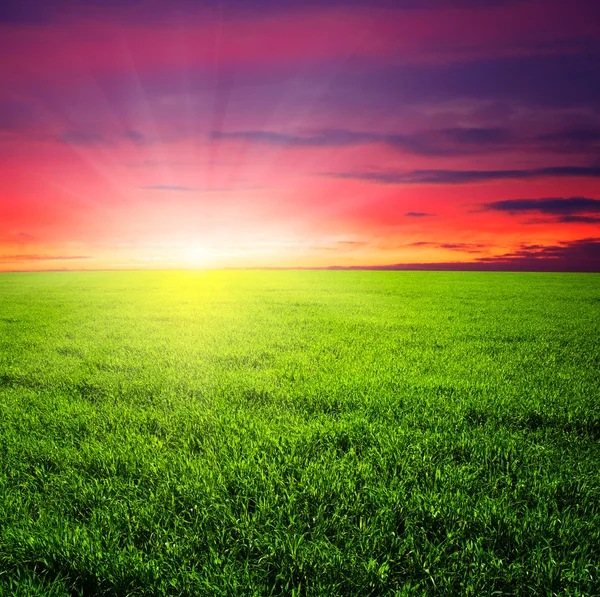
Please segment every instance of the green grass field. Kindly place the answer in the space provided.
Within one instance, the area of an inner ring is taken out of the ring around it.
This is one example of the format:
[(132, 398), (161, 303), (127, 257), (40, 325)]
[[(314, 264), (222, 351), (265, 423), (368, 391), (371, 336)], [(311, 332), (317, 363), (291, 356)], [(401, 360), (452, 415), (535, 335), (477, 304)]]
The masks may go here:
[(600, 274), (271, 271), (228, 272), (119, 272), (0, 274), (0, 595), (28, 596), (109, 595), (127, 596), (332, 595), (600, 595)]

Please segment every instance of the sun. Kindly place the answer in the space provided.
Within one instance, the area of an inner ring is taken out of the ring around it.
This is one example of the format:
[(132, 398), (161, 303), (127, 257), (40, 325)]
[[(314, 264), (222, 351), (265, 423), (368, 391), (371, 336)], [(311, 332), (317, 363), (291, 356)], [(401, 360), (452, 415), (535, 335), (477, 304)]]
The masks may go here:
[(219, 252), (209, 245), (203, 244), (189, 244), (182, 247), (180, 257), (182, 264), (188, 267), (197, 268), (213, 267), (217, 265), (220, 257)]

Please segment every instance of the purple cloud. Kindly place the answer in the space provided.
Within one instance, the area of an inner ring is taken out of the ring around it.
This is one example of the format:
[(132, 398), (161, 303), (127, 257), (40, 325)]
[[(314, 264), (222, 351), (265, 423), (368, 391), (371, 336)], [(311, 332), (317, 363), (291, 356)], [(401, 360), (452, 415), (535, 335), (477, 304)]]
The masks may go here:
[(67, 145), (80, 146), (85, 146), (104, 145), (108, 143), (107, 139), (102, 134), (91, 131), (86, 131), (71, 130), (63, 132), (57, 139), (59, 142)]
[(575, 166), (564, 166), (521, 170), (416, 170), (405, 172), (389, 171), (375, 172), (334, 172), (324, 173), (320, 175), (335, 178), (361, 180), (384, 184), (464, 184), (499, 180), (520, 179), (527, 179), (543, 177), (584, 177), (595, 178), (600, 177), (600, 166), (579, 167)]
[(171, 0), (167, 3), (156, 0), (144, 1), (144, 10), (140, 12), (140, 0), (56, 0), (52, 2), (45, 0), (20, 0), (16, 2), (4, 2), (0, 8), (0, 25), (28, 23), (33, 24), (44, 24), (64, 15), (109, 15), (117, 19), (137, 17), (137, 21), (154, 21), (180, 17), (181, 13), (192, 15), (220, 11), (228, 16), (252, 18), (258, 15), (295, 12), (317, 8), (342, 9), (353, 7), (379, 8), (400, 10), (454, 8), (484, 9), (497, 5), (506, 5), (515, 3), (520, 0), (287, 0), (283, 3), (279, 0), (221, 0), (218, 4), (211, 0)]
[[(361, 266), (332, 266), (323, 269), (342, 270), (427, 270), (458, 271), (538, 271), (561, 272), (591, 272), (600, 273), (600, 238), (586, 238), (547, 246), (522, 244), (516, 251), (492, 257), (478, 257), (475, 261), (469, 262), (404, 263), (400, 263), (385, 265)], [(431, 243), (413, 243), (416, 244), (433, 244)]]
[(583, 197), (571, 197), (569, 198), (548, 198), (526, 199), (514, 199), (491, 202), (484, 205), (485, 209), (506, 212), (513, 214), (528, 212), (537, 212), (543, 214), (561, 216), (580, 214), (600, 213), (600, 200)]
[[(571, 197), (569, 198), (549, 198), (504, 200), (484, 204), (483, 209), (505, 212), (513, 215), (529, 213), (534, 213), (555, 218), (555, 221), (562, 223), (586, 223), (590, 224), (600, 222), (600, 200), (583, 197)], [(531, 224), (547, 223), (548, 219), (538, 218), (529, 220), (525, 223)]]
[(334, 147), (353, 146), (371, 143), (381, 143), (416, 155), (434, 156), (479, 154), (483, 151), (491, 151), (512, 146), (514, 139), (509, 130), (497, 128), (453, 128), (408, 134), (395, 133), (391, 134), (371, 133), (337, 129), (325, 130), (305, 135), (296, 135), (254, 130), (228, 132), (214, 131), (210, 134), (211, 139), (220, 139), (243, 140), (268, 145), (298, 147)]

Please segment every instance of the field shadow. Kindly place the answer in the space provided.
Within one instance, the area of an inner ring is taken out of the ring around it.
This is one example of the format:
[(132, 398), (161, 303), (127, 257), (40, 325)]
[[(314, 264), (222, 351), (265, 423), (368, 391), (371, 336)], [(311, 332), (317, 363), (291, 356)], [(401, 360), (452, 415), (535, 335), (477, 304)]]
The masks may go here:
[(249, 405), (263, 407), (273, 403), (274, 399), (271, 393), (265, 390), (260, 390), (255, 388), (251, 388), (246, 390), (242, 394), (242, 403)]
[(272, 366), (275, 356), (271, 353), (266, 351), (258, 354), (240, 355), (219, 355), (212, 358), (213, 362), (220, 367), (227, 369), (260, 369)]
[(482, 408), (471, 406), (464, 411), (463, 420), (468, 427), (479, 427), (490, 426), (496, 428), (503, 427), (515, 431), (525, 431), (535, 433), (549, 431), (553, 433), (559, 433), (572, 434), (596, 440), (600, 440), (600, 419), (594, 418), (582, 419), (584, 418), (572, 419), (552, 414), (547, 414), (532, 410), (520, 413), (510, 414), (500, 414), (492, 413)]
[(82, 350), (75, 348), (64, 346), (65, 347), (60, 347), (54, 350), (56, 353), (62, 356), (69, 357), (84, 358), (85, 356)]
[(88, 401), (93, 404), (97, 403), (107, 398), (108, 394), (105, 389), (98, 385), (85, 381), (75, 384), (75, 389), (78, 394), (84, 399)]
[(42, 387), (39, 383), (29, 379), (21, 375), (14, 374), (10, 373), (2, 373), (0, 376), (0, 388), (17, 388), (38, 389)]

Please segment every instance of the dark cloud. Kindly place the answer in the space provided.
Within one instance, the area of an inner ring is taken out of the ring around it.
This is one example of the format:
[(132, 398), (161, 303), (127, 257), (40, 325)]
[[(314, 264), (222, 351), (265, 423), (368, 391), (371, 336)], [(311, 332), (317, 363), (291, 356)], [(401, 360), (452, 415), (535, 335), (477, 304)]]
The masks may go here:
[(73, 131), (65, 131), (56, 139), (61, 143), (76, 146), (86, 146), (103, 145), (107, 144), (107, 140), (101, 133), (81, 131), (71, 130)]
[(327, 130), (311, 135), (304, 136), (284, 134), (266, 131), (252, 131), (245, 131), (227, 132), (213, 131), (210, 135), (212, 139), (223, 139), (242, 140), (265, 144), (282, 146), (319, 147), (335, 147), (359, 144), (375, 141), (379, 141), (383, 138), (380, 135), (342, 130)]
[(426, 156), (449, 156), (475, 154), (496, 149), (509, 147), (514, 140), (509, 130), (498, 128), (452, 128), (408, 134), (389, 134), (362, 132), (339, 129), (325, 130), (305, 135), (295, 135), (253, 130), (228, 132), (213, 131), (210, 135), (212, 139), (222, 139), (241, 140), (270, 145), (296, 147), (338, 147), (360, 145), (370, 143), (381, 143), (412, 154)]
[(462, 252), (475, 253), (479, 253), (491, 246), (486, 244), (476, 243), (442, 243), (434, 241), (417, 241), (404, 246), (418, 247), (429, 246)]
[(555, 153), (587, 153), (596, 146), (600, 139), (600, 131), (572, 129), (535, 137), (519, 136), (507, 128), (495, 127), (491, 128), (479, 127), (457, 127), (437, 130), (423, 131), (407, 135), (382, 135), (375, 139), (416, 155), (429, 156), (453, 156), (470, 155), (520, 149), (551, 151)]
[(48, 22), (58, 13), (59, 9), (55, 3), (42, 0), (21, 0), (17, 1), (9, 1), (0, 3), (0, 24), (4, 25), (28, 23), (31, 24)]
[(462, 252), (475, 253), (479, 253), (488, 246), (484, 244), (464, 243), (438, 243), (437, 247), (449, 250), (454, 250)]
[(512, 147), (515, 141), (512, 134), (506, 128), (488, 128), (467, 127), (463, 128), (450, 128), (420, 132), (407, 135), (396, 134), (388, 135), (383, 135), (379, 138), (382, 142), (412, 154), (424, 156), (453, 156), (478, 154)]
[(575, 153), (600, 154), (600, 130), (591, 126), (587, 128), (571, 128), (540, 135), (536, 139), (536, 145), (540, 150), (558, 153)]
[(555, 245), (532, 245), (522, 244), (518, 250), (499, 256), (478, 258), (478, 263), (487, 264), (506, 265), (524, 269), (535, 269), (555, 271), (587, 271), (600, 272), (600, 238), (587, 238), (568, 242), (561, 242)]
[(388, 64), (358, 58), (348, 62), (336, 78), (335, 83), (328, 91), (324, 100), (332, 104), (358, 109), (367, 105), (376, 110), (398, 110), (398, 106), (443, 103), (455, 100), (478, 100), (503, 104), (517, 102), (521, 105), (555, 108), (586, 107), (597, 113), (600, 102), (600, 78), (596, 76), (600, 49), (595, 45), (577, 52), (508, 57), (482, 58), (475, 49), (471, 56), (448, 53), (444, 56), (443, 48), (439, 49), (440, 61), (415, 60), (412, 64), (399, 62)]
[(437, 214), (428, 213), (424, 212), (414, 212), (410, 211), (412, 212), (407, 212), (403, 215), (406, 217), (413, 217), (417, 218), (428, 217), (433, 217)]
[(149, 139), (143, 134), (137, 131), (133, 130), (128, 130), (122, 133), (122, 138), (131, 142), (138, 145), (146, 145), (150, 143)]
[[(136, 65), (140, 86), (148, 96), (148, 103), (153, 110), (154, 96), (168, 92), (171, 97), (181, 96), (187, 102), (191, 93), (205, 88), (213, 93), (215, 85), (230, 86), (231, 108), (240, 103), (247, 111), (272, 113), (272, 107), (280, 108), (283, 97), (292, 112), (314, 100), (316, 108), (356, 110), (395, 114), (404, 106), (420, 106), (459, 100), (480, 100), (510, 109), (523, 106), (570, 107), (586, 107), (598, 114), (600, 103), (600, 79), (597, 75), (600, 48), (591, 42), (580, 50), (489, 59), (476, 48), (465, 48), (456, 54), (443, 47), (431, 50), (429, 46), (405, 56), (366, 58), (361, 51), (339, 60), (322, 58), (308, 69), (299, 67), (303, 59), (294, 59), (294, 64), (245, 64), (241, 67), (222, 62), (216, 76), (214, 65), (197, 66), (181, 65), (162, 69), (157, 65)], [(0, 21), (4, 10), (7, 23), (30, 15), (34, 20), (48, 11), (61, 14), (77, 7), (87, 14), (97, 8), (100, 16), (113, 11), (129, 10), (133, 24), (155, 12), (171, 12), (183, 19), (206, 7), (227, 11), (228, 0), (159, 2), (147, 1), (72, 2), (20, 0), (1, 4)], [(503, 129), (475, 129), (468, 130), (449, 130), (432, 138), (409, 135), (389, 136), (388, 142), (424, 155), (453, 155), (477, 147), (490, 151), (511, 141)], [(130, 70), (94, 74), (111, 107), (119, 110), (120, 101), (113, 98), (113, 94), (131, 99), (134, 90)], [(260, 14), (260, 7), (270, 10), (295, 10), (322, 6), (323, 0), (289, 0), (240, 0), (232, 5), (246, 6), (247, 15)], [(390, 7), (490, 6), (489, 2), (412, 1), (390, 0), (382, 3)], [(68, 106), (81, 96), (66, 88), (62, 98), (55, 103), (60, 107)], [(316, 93), (316, 97), (289, 99), (289, 85), (302, 90), (302, 94)], [(555, 143), (566, 145), (568, 138), (540, 140), (550, 147)], [(41, 90), (39, 96), (58, 94), (57, 85), (52, 83), (53, 90)], [(377, 0), (353, 0), (369, 7), (377, 6)], [(44, 81), (29, 81), (28, 85), (43, 87)], [(341, 10), (349, 3), (335, 0)], [(439, 57), (431, 60), (431, 51)], [(189, 112), (182, 110), (181, 119)]]
[(422, 131), (408, 135), (386, 135), (383, 140), (413, 154), (428, 156), (444, 156), (476, 154), (514, 147), (517, 139), (507, 128), (456, 127), (437, 130)]
[[(560, 153), (589, 153), (600, 140), (600, 131), (575, 129), (566, 130), (534, 137), (518, 136), (507, 128), (495, 127), (456, 127), (434, 130), (427, 130), (409, 134), (368, 132), (343, 129), (327, 129), (307, 134), (292, 134), (261, 130), (246, 130), (226, 132), (220, 131), (212, 131), (209, 136), (211, 140), (239, 140), (254, 143), (284, 147), (334, 147), (357, 146), (372, 143), (379, 143), (413, 155), (436, 157), (476, 155), (487, 154), (500, 151), (511, 151), (522, 148)], [(139, 144), (149, 143), (148, 139), (136, 131), (127, 131), (122, 137)]]
[(337, 129), (323, 130), (312, 134), (298, 135), (256, 130), (211, 133), (211, 139), (245, 140), (249, 142), (288, 147), (333, 147), (356, 146), (371, 143), (380, 143), (413, 155), (436, 157), (476, 155), (487, 154), (500, 151), (513, 151), (518, 149), (537, 150), (566, 154), (577, 153), (588, 154), (596, 149), (600, 149), (600, 131), (592, 129), (571, 129), (535, 136), (519, 136), (507, 128), (495, 127), (457, 127), (434, 130), (427, 130), (409, 134), (363, 132)]
[[(435, 157), (473, 155), (518, 149), (535, 150), (539, 148), (554, 152), (592, 152), (597, 145), (581, 128), (594, 128), (600, 119), (600, 77), (596, 77), (600, 51), (591, 56), (539, 56), (540, 64), (530, 57), (492, 60), (462, 60), (448, 64), (385, 64), (385, 59), (369, 60), (352, 57), (345, 60), (323, 58), (306, 67), (301, 60), (268, 64), (248, 63), (242, 67), (235, 62), (216, 65), (138, 65), (136, 75), (144, 94), (143, 101), (158, 122), (167, 124), (168, 137), (206, 134), (207, 120), (200, 107), (227, 97), (227, 111), (233, 121), (245, 122), (249, 113), (255, 123), (268, 122), (274, 112), (289, 114), (292, 121), (310, 105), (315, 113), (376, 113), (382, 121), (395, 119), (405, 111), (421, 110), (423, 106), (436, 106), (451, 111), (450, 102), (463, 103), (473, 109), (493, 102), (500, 114), (485, 121), (495, 126), (448, 127), (411, 133), (399, 131), (381, 133), (329, 129), (301, 135), (255, 128), (228, 132), (212, 131), (212, 139), (238, 139), (273, 145), (334, 147), (377, 142), (411, 154)], [(113, 113), (104, 113), (104, 104), (81, 104), (86, 89), (76, 80), (58, 84), (35, 78), (20, 82), (22, 94), (38, 98), (55, 113), (70, 112), (82, 115), (82, 123), (69, 123), (74, 128), (90, 126), (103, 132), (102, 123), (113, 117), (128, 123), (132, 110), (139, 108), (138, 90), (129, 70), (120, 68), (100, 71), (94, 77)], [(512, 124), (505, 112), (509, 107), (520, 110), (544, 110), (551, 114), (558, 109), (576, 109), (581, 115), (577, 128), (527, 137), (518, 127), (496, 126)], [(488, 70), (502, 80), (498, 86)], [(200, 108), (191, 111), (190, 100)], [(482, 119), (473, 115), (473, 123)]]
[(571, 129), (567, 129), (547, 134), (541, 135), (537, 138), (541, 141), (574, 143), (581, 144), (596, 143), (600, 142), (600, 129), (588, 128), (575, 128)]
[(513, 141), (513, 135), (505, 128), (500, 128), (452, 128), (441, 131), (442, 133), (455, 143), (462, 144), (487, 145), (500, 143), (505, 144)]
[[(522, 244), (516, 251), (493, 257), (479, 257), (471, 262), (402, 263), (383, 265), (359, 266), (332, 266), (325, 269), (376, 270), (432, 270), (455, 271), (538, 271), (561, 272), (593, 272), (600, 273), (600, 238), (588, 238), (567, 242), (561, 242), (555, 245), (534, 245)], [(412, 243), (415, 245), (436, 243)]]
[(416, 170), (405, 172), (387, 171), (322, 173), (323, 176), (345, 179), (354, 179), (386, 184), (463, 184), (512, 179), (527, 179), (543, 177), (588, 177), (593, 178), (600, 177), (600, 166), (593, 167), (564, 166), (522, 170)]
[[(488, 210), (502, 211), (513, 214), (534, 212), (547, 215), (567, 217), (571, 217), (575, 214), (591, 214), (596, 213), (600, 214), (600, 200), (583, 197), (572, 197), (568, 198), (548, 198), (526, 199), (515, 199), (498, 201), (484, 204), (484, 208)], [(563, 219), (562, 221), (583, 221), (581, 220), (567, 220)]]
[(591, 224), (600, 223), (600, 216), (593, 216), (571, 215), (567, 215), (559, 217), (559, 221), (563, 223), (584, 223)]
[(65, 16), (99, 16), (108, 14), (117, 19), (137, 17), (137, 21), (151, 21), (187, 17), (208, 12), (218, 12), (227, 16), (248, 18), (276, 13), (285, 13), (320, 8), (329, 9), (336, 8), (342, 10), (351, 7), (365, 7), (375, 9), (387, 9), (408, 10), (417, 9), (464, 8), (483, 9), (498, 5), (505, 5), (517, 3), (521, 0), (287, 0), (283, 2), (279, 0), (171, 0), (167, 2), (156, 0), (19, 0), (0, 3), (0, 25), (21, 24), (43, 24)]

